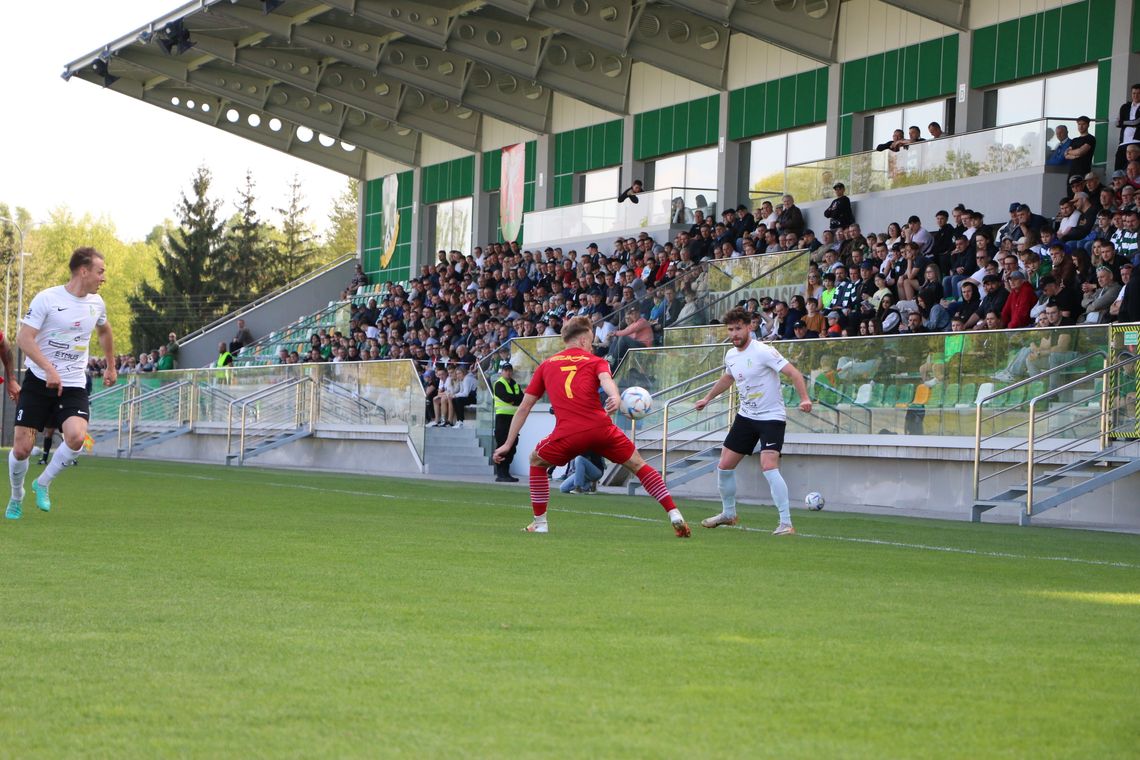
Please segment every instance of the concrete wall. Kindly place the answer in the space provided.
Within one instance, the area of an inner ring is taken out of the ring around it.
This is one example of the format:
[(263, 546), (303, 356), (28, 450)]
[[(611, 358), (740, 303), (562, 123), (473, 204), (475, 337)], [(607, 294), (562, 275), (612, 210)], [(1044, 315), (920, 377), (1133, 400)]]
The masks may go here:
[[(306, 282), (240, 315), (256, 339), (327, 306), (329, 301), (338, 299), (341, 293), (350, 281), (357, 261), (353, 259), (326, 271)], [(179, 368), (196, 368), (213, 364), (216, 360), (218, 343), (223, 341), (228, 343), (236, 333), (236, 322), (239, 317), (234, 317), (181, 346), (178, 364)]]

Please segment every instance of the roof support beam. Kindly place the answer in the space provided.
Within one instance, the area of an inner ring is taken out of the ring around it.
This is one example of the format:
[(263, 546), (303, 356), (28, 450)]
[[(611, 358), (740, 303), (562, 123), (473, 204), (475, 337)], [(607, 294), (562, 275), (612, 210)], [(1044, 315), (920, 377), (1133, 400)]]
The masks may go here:
[(735, 0), (670, 0), (670, 4), (686, 10), (694, 14), (726, 24), (730, 29), (756, 37), (793, 52), (827, 63), (837, 62), (837, 37), (840, 0), (804, 0), (800, 2), (777, 1), (762, 3), (748, 3)]
[(882, 0), (887, 4), (891, 5), (950, 27), (963, 31), (968, 31), (969, 0)]

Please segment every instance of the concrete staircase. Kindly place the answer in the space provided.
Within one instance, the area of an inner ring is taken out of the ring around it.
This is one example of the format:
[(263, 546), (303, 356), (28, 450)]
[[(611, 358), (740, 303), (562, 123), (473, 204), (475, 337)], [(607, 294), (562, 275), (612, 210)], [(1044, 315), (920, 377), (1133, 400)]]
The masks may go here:
[(494, 469), (479, 443), (475, 421), (469, 419), (462, 428), (429, 426), (426, 430), (425, 457), (425, 472), (432, 475), (447, 476), (458, 476), (494, 480)]

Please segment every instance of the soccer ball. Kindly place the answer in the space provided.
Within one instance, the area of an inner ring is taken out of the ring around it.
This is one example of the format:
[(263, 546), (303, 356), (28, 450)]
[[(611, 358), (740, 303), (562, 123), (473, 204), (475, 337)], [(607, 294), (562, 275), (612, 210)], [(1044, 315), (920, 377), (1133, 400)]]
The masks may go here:
[(819, 492), (810, 492), (804, 497), (805, 504), (809, 510), (818, 511), (823, 509), (825, 504), (825, 499)]
[(649, 413), (652, 407), (652, 397), (646, 389), (637, 386), (633, 386), (626, 389), (621, 393), (619, 407), (619, 411), (625, 416), (633, 420), (641, 419)]

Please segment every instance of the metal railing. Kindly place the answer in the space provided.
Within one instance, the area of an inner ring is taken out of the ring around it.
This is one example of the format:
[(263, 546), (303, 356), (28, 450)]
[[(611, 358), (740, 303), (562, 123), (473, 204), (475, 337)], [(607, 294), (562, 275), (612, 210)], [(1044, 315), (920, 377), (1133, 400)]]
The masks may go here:
[[(979, 500), (982, 483), (1019, 467), (1021, 463), (1015, 463), (984, 476), (980, 475), (982, 464), (997, 460), (1016, 450), (1024, 450), (1028, 443), (1019, 439), (1009, 446), (982, 455), (982, 448), (988, 442), (1001, 437), (1027, 424), (1027, 420), (1019, 419), (1010, 424), (995, 422), (1000, 418), (1007, 418), (1017, 413), (1030, 403), (1028, 398), (984, 416), (985, 406), (995, 400), (1038, 382), (1044, 382), (1048, 379), (1078, 365), (1083, 365), (1097, 357), (1106, 358), (1105, 351), (1099, 350), (1076, 357), (1056, 366), (1006, 386), (980, 398), (976, 404), (975, 422), (974, 473), (974, 501)], [(983, 430), (987, 423), (991, 424), (992, 432), (983, 437)]]
[[(1108, 401), (1110, 395), (1109, 386), (1113, 374), (1133, 365), (1140, 361), (1140, 357), (1130, 355), (1124, 359), (1057, 388), (1045, 391), (1029, 401), (1026, 497), (1026, 516), (1030, 518), (1033, 514), (1036, 469), (1047, 461), (1089, 442), (1096, 440), (1100, 449), (1106, 448), (1111, 433), (1124, 430), (1122, 425), (1110, 423)], [(1046, 438), (1038, 439), (1038, 425), (1095, 399), (1099, 401), (1093, 413), (1078, 416), (1056, 429), (1050, 428), (1046, 435), (1054, 436), (1059, 433), (1075, 429), (1080, 425), (1096, 420), (1098, 424), (1096, 434), (1071, 439), (1063, 445), (1046, 449), (1042, 454), (1040, 445)], [(1081, 385), (1099, 378), (1105, 378), (1099, 391), (1095, 386), (1091, 394), (1048, 409), (1039, 419), (1037, 415), (1038, 406), (1041, 402), (1078, 389)], [(1135, 419), (1131, 419), (1131, 429), (1135, 429)]]
[(298, 286), (303, 284), (351, 260), (358, 258), (357, 252), (344, 254), (333, 261), (322, 266), (268, 293), (261, 296), (237, 309), (222, 316), (210, 323), (178, 338), (179, 346), (247, 313), (259, 306)]
[[(807, 279), (807, 263), (811, 254), (808, 248), (771, 254), (761, 254), (743, 258), (755, 260), (758, 265), (771, 261), (772, 267), (763, 269), (750, 278), (725, 291), (713, 291), (707, 287), (704, 293), (698, 295), (697, 310), (692, 314), (674, 323), (671, 328), (711, 324), (714, 319), (719, 320), (740, 297), (746, 291), (764, 288), (764, 280), (769, 280), (778, 272), (798, 263), (806, 264), (801, 276), (796, 278), (792, 287), (798, 290)], [(779, 300), (786, 300), (791, 296), (777, 292), (774, 296)], [(721, 260), (714, 260), (710, 266), (725, 262)], [(730, 263), (742, 259), (730, 259)], [(774, 288), (779, 288), (778, 283)]]
[[(126, 390), (127, 398), (120, 403), (118, 414), (118, 454), (129, 456), (143, 435), (164, 434), (190, 425), (193, 405), (193, 384), (187, 381), (180, 381), (140, 394)], [(124, 447), (124, 434), (126, 439)]]
[(313, 430), (314, 412), (317, 406), (317, 384), (310, 376), (303, 376), (288, 380), (265, 389), (234, 400), (229, 405), (227, 416), (227, 463), (235, 459), (240, 466), (250, 454), (291, 440), (299, 433), (311, 434)]
[[(729, 388), (726, 403), (716, 411), (702, 417), (699, 413), (708, 409), (697, 411), (695, 405), (677, 414), (671, 414), (674, 405), (681, 401), (689, 399), (700, 393), (707, 393), (717, 382), (713, 381), (675, 396), (666, 402), (661, 423), (662, 439), (660, 455), (662, 478), (667, 481), (668, 473), (668, 456), (671, 448), (675, 450), (680, 444), (676, 439), (670, 448), (670, 423), (690, 415), (697, 418), (681, 427), (672, 429), (673, 436), (692, 431), (702, 426), (710, 429), (699, 431), (697, 435), (684, 442), (691, 444), (704, 442), (708, 435), (717, 435), (716, 443), (697, 452), (687, 454), (686, 458), (696, 458), (706, 455), (722, 446), (724, 438), (718, 434), (730, 425), (735, 415), (736, 405), (736, 386), (734, 382)], [(725, 419), (724, 424), (716, 422), (722, 415)], [(698, 377), (710, 374), (707, 372)]]
[(342, 424), (374, 426), (387, 424), (388, 415), (384, 407), (362, 396), (359, 390), (340, 383), (323, 380), (316, 396), (316, 407), (314, 417), (323, 422), (334, 422)]

